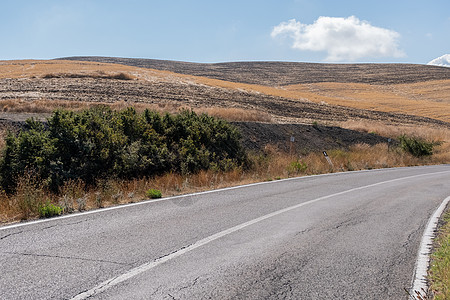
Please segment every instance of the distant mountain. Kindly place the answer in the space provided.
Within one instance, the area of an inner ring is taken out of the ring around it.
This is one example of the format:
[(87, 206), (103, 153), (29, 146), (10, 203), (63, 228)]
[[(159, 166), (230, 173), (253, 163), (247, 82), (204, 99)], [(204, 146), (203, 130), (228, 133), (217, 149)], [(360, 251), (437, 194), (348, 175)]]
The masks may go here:
[(450, 67), (450, 54), (446, 54), (442, 56), (432, 60), (427, 64), (429, 65), (442, 66), (446, 67)]

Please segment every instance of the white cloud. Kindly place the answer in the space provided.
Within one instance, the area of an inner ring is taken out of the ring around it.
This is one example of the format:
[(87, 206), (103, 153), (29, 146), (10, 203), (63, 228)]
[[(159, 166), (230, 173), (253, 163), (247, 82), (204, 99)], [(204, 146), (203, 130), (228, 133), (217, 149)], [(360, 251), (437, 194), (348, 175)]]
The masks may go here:
[(442, 56), (432, 60), (433, 61), (428, 62), (428, 65), (434, 65), (439, 66), (450, 67), (450, 54), (446, 54)]
[(388, 57), (400, 57), (405, 55), (398, 47), (397, 41), (400, 36), (397, 32), (383, 28), (373, 26), (366, 21), (361, 21), (353, 15), (347, 18), (325, 17), (320, 17), (312, 24), (303, 24), (293, 19), (287, 22), (283, 22), (273, 28), (271, 35), (274, 38), (280, 36), (285, 36), (290, 37), (293, 41), (292, 48), (300, 50), (321, 51), (326, 51), (328, 55), (326, 61), (354, 61), (363, 58)]

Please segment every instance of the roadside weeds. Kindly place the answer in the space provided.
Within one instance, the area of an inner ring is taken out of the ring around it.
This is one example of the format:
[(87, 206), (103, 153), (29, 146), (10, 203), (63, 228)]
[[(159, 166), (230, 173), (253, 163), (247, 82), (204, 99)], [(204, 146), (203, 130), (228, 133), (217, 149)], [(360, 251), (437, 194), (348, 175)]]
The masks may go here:
[(428, 273), (429, 283), (429, 288), (432, 299), (439, 300), (450, 299), (450, 212), (448, 209), (441, 220), (442, 224), (438, 230), (436, 238), (434, 242), (434, 250), (431, 259), (430, 268)]

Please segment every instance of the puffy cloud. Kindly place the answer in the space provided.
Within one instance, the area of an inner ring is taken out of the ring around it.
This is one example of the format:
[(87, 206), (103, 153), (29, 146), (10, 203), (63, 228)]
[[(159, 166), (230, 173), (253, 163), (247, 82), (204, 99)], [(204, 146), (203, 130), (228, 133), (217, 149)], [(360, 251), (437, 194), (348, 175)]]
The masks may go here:
[(450, 67), (450, 54), (446, 54), (442, 56), (432, 60), (429, 63), (428, 61), (428, 65), (434, 65), (439, 66)]
[(326, 51), (328, 54), (326, 61), (353, 61), (363, 58), (386, 57), (400, 57), (405, 55), (398, 47), (397, 41), (400, 36), (397, 32), (383, 28), (373, 26), (366, 21), (361, 21), (353, 15), (347, 18), (327, 17), (320, 17), (312, 24), (304, 24), (294, 19), (281, 23), (273, 28), (271, 35), (274, 38), (280, 36), (285, 36), (290, 37), (293, 41), (292, 48), (300, 50), (321, 51)]

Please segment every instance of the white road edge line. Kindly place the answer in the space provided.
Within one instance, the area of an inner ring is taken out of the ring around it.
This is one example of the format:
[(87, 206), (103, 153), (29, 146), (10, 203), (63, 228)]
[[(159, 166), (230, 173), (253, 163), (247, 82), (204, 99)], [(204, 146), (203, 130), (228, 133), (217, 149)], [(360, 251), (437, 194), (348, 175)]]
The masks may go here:
[(72, 300), (83, 300), (99, 294), (110, 288), (142, 273), (150, 270), (159, 265), (209, 243), (249, 226), (289, 211), (317, 202), (337, 196), (364, 189), (402, 180), (445, 173), (450, 173), (449, 171), (421, 174), (389, 180), (355, 188), (325, 196), (282, 209), (249, 221), (240, 224), (207, 237), (196, 242), (179, 250), (150, 262), (145, 263), (141, 265), (131, 269), (123, 274), (104, 281), (96, 286), (73, 297)]
[[(105, 208), (102, 208), (89, 211), (65, 215), (58, 217), (38, 220), (21, 223), (11, 224), (13, 225), (0, 226), (0, 231), (10, 229), (31, 225), (78, 217), (86, 216), (92, 214), (100, 213), (108, 211), (121, 209), (129, 207), (150, 204), (165, 201), (178, 199), (188, 197), (219, 192), (237, 189), (254, 186), (269, 184), (275, 184), (281, 182), (297, 180), (302, 180), (315, 177), (334, 176), (342, 174), (349, 174), (371, 172), (382, 171), (387, 169), (376, 169), (372, 170), (367, 170), (351, 171), (335, 173), (330, 173), (306, 176), (289, 178), (273, 181), (267, 181), (235, 186), (212, 190), (164, 198), (148, 200)], [(441, 171), (432, 173), (420, 174), (418, 176), (444, 173), (449, 171)], [(406, 168), (404, 167), (397, 167), (395, 168), (389, 168), (389, 170)], [(434, 167), (432, 166), (420, 166), (420, 168)], [(408, 167), (412, 169), (417, 167)]]
[(438, 223), (438, 222), (446, 207), (450, 201), (450, 196), (444, 200), (431, 217), (428, 222), (423, 234), (418, 253), (415, 270), (412, 288), (411, 287), (410, 294), (414, 296), (416, 291), (420, 293), (427, 292), (428, 288), (427, 274), (429, 266), (430, 260), (430, 256), (432, 249), (432, 245)]

